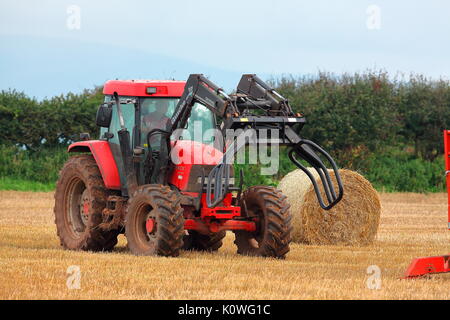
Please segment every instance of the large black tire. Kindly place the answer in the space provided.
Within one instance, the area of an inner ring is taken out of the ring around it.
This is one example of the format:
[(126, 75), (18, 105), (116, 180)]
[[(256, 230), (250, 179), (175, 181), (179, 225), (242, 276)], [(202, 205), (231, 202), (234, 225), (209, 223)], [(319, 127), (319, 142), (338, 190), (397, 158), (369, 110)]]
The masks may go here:
[(271, 257), (283, 259), (289, 251), (289, 245), (291, 241), (291, 233), (292, 229), (291, 222), (290, 206), (286, 197), (278, 190), (272, 187), (264, 186), (253, 186), (243, 193), (240, 204), (243, 211), (246, 207), (249, 216), (253, 218), (256, 223), (256, 232), (249, 232), (240, 230), (235, 232), (235, 243), (237, 246), (239, 254), (255, 256)]
[(74, 250), (97, 251), (110, 251), (117, 243), (118, 230), (102, 231), (97, 227), (102, 221), (102, 211), (106, 207), (106, 203), (109, 193), (105, 186), (99, 169), (92, 155), (84, 154), (71, 157), (65, 164), (61, 171), (56, 187), (54, 211), (58, 237), (62, 246), (67, 249)]
[[(178, 256), (183, 245), (184, 227), (184, 223), (183, 210), (180, 204), (180, 199), (176, 192), (172, 191), (168, 186), (158, 185), (143, 185), (137, 189), (130, 199), (125, 220), (125, 234), (128, 242), (128, 246), (132, 253), (136, 255), (143, 255)], [(147, 228), (147, 222), (151, 220), (152, 228), (150, 232)]]
[(210, 252), (217, 251), (223, 244), (222, 240), (226, 235), (226, 231), (222, 231), (208, 235), (201, 234), (195, 231), (189, 231), (189, 234), (184, 236), (184, 242), (183, 249), (185, 250), (202, 251), (206, 251)]

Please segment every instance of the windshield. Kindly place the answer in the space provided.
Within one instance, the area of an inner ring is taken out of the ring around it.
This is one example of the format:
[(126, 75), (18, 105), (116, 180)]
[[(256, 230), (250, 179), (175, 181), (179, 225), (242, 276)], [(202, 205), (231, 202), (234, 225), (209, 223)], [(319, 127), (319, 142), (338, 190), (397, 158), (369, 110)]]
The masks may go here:
[[(149, 131), (155, 128), (164, 129), (170, 124), (170, 120), (174, 113), (179, 99), (177, 98), (141, 98), (141, 128), (142, 132), (141, 137), (141, 145), (147, 145), (147, 135)], [(211, 135), (204, 135), (207, 130), (215, 128), (215, 120), (214, 115), (209, 109), (202, 105), (196, 103), (192, 109), (191, 115), (188, 121), (186, 129), (181, 136), (181, 139), (187, 140), (191, 140), (203, 143), (211, 143), (212, 141)], [(159, 143), (155, 140), (161, 140), (157, 136), (149, 142), (156, 147)]]

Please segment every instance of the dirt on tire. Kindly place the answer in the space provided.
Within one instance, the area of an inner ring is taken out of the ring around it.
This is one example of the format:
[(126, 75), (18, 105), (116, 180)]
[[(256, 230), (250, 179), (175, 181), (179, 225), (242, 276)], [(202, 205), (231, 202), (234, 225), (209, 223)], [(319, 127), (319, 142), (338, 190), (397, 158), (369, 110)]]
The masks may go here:
[(99, 169), (92, 155), (84, 154), (71, 157), (65, 164), (60, 172), (56, 187), (54, 213), (57, 232), (61, 245), (66, 249), (74, 250), (97, 251), (111, 251), (117, 243), (118, 230), (103, 231), (97, 227), (102, 221), (102, 212), (106, 205), (106, 202), (110, 192), (105, 186)]
[(287, 197), (283, 195), (281, 191), (269, 186), (255, 186), (249, 188), (243, 193), (240, 204), (242, 210), (247, 210), (248, 215), (254, 218), (257, 227), (255, 232), (249, 232), (241, 230), (235, 232), (235, 243), (238, 249), (238, 254), (278, 258), (283, 259), (289, 251), (289, 245), (291, 241), (291, 232), (292, 232), (290, 208)]
[[(152, 184), (139, 186), (130, 199), (127, 211), (125, 225), (125, 233), (128, 243), (128, 247), (133, 254), (138, 255), (178, 256), (183, 245), (184, 227), (184, 222), (183, 211), (178, 194), (172, 190), (167, 186)], [(150, 220), (152, 225), (151, 230), (146, 227)]]

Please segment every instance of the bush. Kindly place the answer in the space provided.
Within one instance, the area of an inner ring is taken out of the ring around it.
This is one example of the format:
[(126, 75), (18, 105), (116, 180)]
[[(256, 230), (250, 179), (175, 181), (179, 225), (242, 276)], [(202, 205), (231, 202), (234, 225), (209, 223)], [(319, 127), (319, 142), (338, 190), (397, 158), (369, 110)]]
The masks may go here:
[(68, 154), (65, 148), (44, 149), (39, 152), (31, 152), (20, 148), (0, 145), (0, 177), (4, 178), (7, 177), (13, 179), (37, 182), (47, 184), (56, 182), (58, 175), (60, 169), (68, 158)]
[(380, 72), (368, 72), (364, 74), (344, 75), (338, 77), (328, 73), (321, 73), (316, 77), (305, 77), (297, 79), (284, 78), (274, 84), (289, 101), (295, 111), (305, 115), (307, 122), (301, 133), (303, 137), (318, 143), (331, 152), (339, 160), (340, 164), (349, 167), (356, 168), (361, 160), (373, 153), (382, 151), (386, 145), (394, 145), (397, 141), (396, 135), (402, 125), (399, 121), (398, 106), (399, 101), (396, 95), (396, 83), (390, 81), (386, 73)]
[[(433, 161), (429, 161), (418, 158), (414, 158), (414, 155), (402, 154), (392, 155), (386, 155), (372, 156), (366, 160), (365, 169), (358, 169), (357, 171), (366, 177), (378, 191), (389, 192), (444, 192), (446, 189), (444, 170), (444, 161), (442, 156)], [(273, 176), (260, 176), (260, 165), (235, 165), (236, 178), (238, 175), (238, 168), (244, 168), (244, 180), (246, 186), (257, 185), (268, 185), (277, 186), (279, 180), (285, 175), (291, 171), (297, 169), (287, 158), (281, 157), (280, 164), (280, 169), (277, 175)]]
[(302, 131), (303, 137), (314, 141), (331, 151), (341, 165), (354, 169), (364, 166), (365, 159), (374, 154), (384, 153), (392, 147), (412, 146), (415, 157), (432, 161), (443, 153), (442, 135), (443, 129), (450, 129), (450, 81), (429, 79), (421, 75), (411, 75), (408, 79), (397, 77), (393, 79), (384, 72), (367, 71), (361, 74), (345, 74), (338, 76), (328, 73), (320, 73), (316, 76), (295, 78), (285, 77), (272, 82), (278, 91), (288, 98), (294, 110), (306, 115), (307, 123)]
[(382, 155), (368, 159), (370, 168), (365, 172), (363, 172), (368, 180), (373, 184), (376, 189), (389, 192), (443, 192), (446, 188), (444, 171), (444, 160), (442, 156), (432, 161), (428, 161), (405, 154), (398, 154), (395, 156), (388, 156)]
[[(311, 140), (323, 146), (333, 157), (339, 166), (362, 172), (379, 190), (394, 191), (441, 191), (445, 189), (443, 173), (444, 165), (441, 156), (443, 152), (442, 131), (450, 128), (450, 86), (448, 81), (432, 80), (420, 75), (412, 75), (407, 79), (390, 78), (385, 72), (368, 71), (363, 73), (336, 75), (322, 72), (315, 76), (294, 78), (286, 76), (272, 82), (273, 86), (288, 99), (295, 112), (300, 112), (306, 116), (307, 122), (300, 134), (304, 138)], [(13, 185), (9, 179), (47, 184), (53, 184), (57, 178), (58, 171), (68, 156), (65, 150), (68, 144), (75, 140), (80, 132), (89, 132), (93, 138), (99, 135), (94, 119), (97, 107), (103, 100), (100, 86), (77, 94), (69, 93), (39, 102), (23, 93), (12, 90), (0, 91), (0, 176), (4, 184)], [(280, 148), (279, 172), (272, 176), (261, 176), (259, 165), (235, 165), (236, 171), (244, 167), (246, 185), (275, 185), (287, 173), (296, 168), (288, 159), (286, 150)]]
[(26, 150), (37, 151), (46, 148), (54, 148), (65, 146), (72, 141), (78, 138), (78, 134), (82, 132), (87, 132), (94, 136), (98, 136), (99, 129), (95, 124), (95, 116), (98, 105), (102, 102), (103, 98), (101, 88), (97, 87), (92, 90), (86, 90), (80, 94), (69, 93), (39, 102), (28, 97), (23, 93), (16, 92), (15, 90), (3, 91), (0, 92), (0, 131), (2, 134), (0, 137), (0, 144), (3, 145), (24, 147)]

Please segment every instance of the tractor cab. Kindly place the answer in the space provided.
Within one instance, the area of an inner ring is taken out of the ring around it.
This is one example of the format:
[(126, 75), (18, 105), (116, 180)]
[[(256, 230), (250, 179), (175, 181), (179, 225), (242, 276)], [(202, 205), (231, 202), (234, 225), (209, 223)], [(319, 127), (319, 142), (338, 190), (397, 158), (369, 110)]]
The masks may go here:
[[(154, 155), (160, 152), (164, 145), (164, 135), (156, 135), (148, 136), (151, 130), (168, 130), (176, 108), (185, 85), (185, 81), (160, 81), (138, 80), (112, 80), (105, 83), (103, 92), (105, 96), (105, 108), (110, 108), (111, 119), (108, 126), (102, 126), (100, 130), (100, 139), (108, 141), (113, 155), (118, 168), (122, 189), (126, 194), (127, 184), (123, 163), (119, 137), (116, 133), (121, 129), (121, 118), (118, 114), (118, 109), (113, 106), (115, 102), (116, 93), (120, 103), (124, 126), (130, 133), (131, 148), (135, 157), (139, 156), (134, 166), (140, 171), (136, 178), (139, 185), (158, 182), (157, 175), (147, 171), (144, 163), (150, 151)], [(202, 144), (210, 145), (213, 141), (210, 137), (205, 139), (203, 133), (215, 128), (216, 124), (215, 115), (203, 105), (196, 103), (193, 107), (185, 129), (180, 135), (171, 135), (171, 147), (175, 145), (175, 140), (184, 140), (192, 142), (182, 144), (186, 148), (195, 148), (195, 145)], [(159, 168), (153, 168), (153, 171), (159, 172)]]

